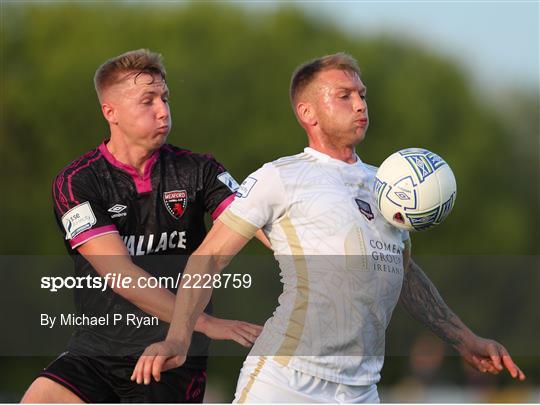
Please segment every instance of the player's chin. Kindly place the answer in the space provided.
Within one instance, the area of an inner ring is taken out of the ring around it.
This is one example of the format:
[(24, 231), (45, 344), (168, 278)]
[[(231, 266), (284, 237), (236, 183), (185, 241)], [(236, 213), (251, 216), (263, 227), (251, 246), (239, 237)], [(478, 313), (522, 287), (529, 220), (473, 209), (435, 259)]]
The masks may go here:
[(152, 148), (156, 149), (164, 145), (167, 139), (169, 132), (170, 131), (163, 131), (161, 132), (157, 132), (154, 136), (150, 141), (151, 145)]
[(367, 126), (363, 126), (365, 127), (358, 127), (354, 132), (354, 138), (355, 144), (357, 144), (364, 140), (365, 136), (366, 138)]

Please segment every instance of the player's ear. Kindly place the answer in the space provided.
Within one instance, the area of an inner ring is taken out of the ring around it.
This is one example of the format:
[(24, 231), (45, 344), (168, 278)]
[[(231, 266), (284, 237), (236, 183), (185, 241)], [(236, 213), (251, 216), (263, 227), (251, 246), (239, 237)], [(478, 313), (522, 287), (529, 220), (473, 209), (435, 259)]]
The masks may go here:
[(118, 123), (116, 109), (109, 103), (105, 102), (101, 104), (101, 109), (103, 114), (105, 118), (111, 125), (115, 125)]
[(312, 105), (308, 102), (300, 102), (296, 104), (296, 110), (297, 116), (299, 120), (303, 126), (314, 126), (317, 122), (316, 114)]

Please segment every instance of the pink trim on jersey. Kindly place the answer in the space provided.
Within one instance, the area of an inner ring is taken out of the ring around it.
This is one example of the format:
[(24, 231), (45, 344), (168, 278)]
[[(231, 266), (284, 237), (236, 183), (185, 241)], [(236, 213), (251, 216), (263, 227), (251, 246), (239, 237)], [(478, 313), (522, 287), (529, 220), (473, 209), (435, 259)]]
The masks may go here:
[(77, 204), (81, 203), (75, 199), (73, 195), (72, 188), (72, 182), (71, 180), (74, 175), (84, 168), (88, 167), (92, 163), (97, 160), (101, 158), (101, 155), (98, 155), (98, 156), (94, 158), (87, 161), (86, 164), (82, 165), (78, 167), (67, 177), (69, 196), (71, 200), (72, 201), (76, 204)]
[(71, 391), (86, 403), (90, 403), (89, 399), (78, 389), (75, 386), (64, 379), (52, 373), (48, 372), (43, 372), (39, 375), (42, 376), (47, 377), (60, 383), (70, 390)]
[(106, 225), (100, 227), (88, 230), (78, 235), (74, 238), (69, 241), (70, 244), (73, 249), (96, 237), (106, 234), (111, 233), (118, 232), (118, 231), (115, 225)]
[(152, 192), (151, 173), (153, 167), (156, 162), (159, 155), (159, 149), (154, 152), (146, 162), (146, 164), (142, 178), (135, 168), (127, 164), (125, 164), (117, 160), (108, 149), (105, 140), (98, 148), (110, 164), (128, 173), (132, 178), (135, 184), (138, 194)]
[(191, 151), (186, 149), (182, 149), (176, 150), (170, 145), (169, 144), (165, 144), (163, 147), (165, 150), (171, 153), (173, 153), (177, 155), (187, 154), (191, 155), (195, 154)]
[[(176, 150), (170, 145), (166, 144), (162, 147), (168, 152), (176, 154), (177, 156), (185, 154), (191, 155), (195, 155), (195, 153), (189, 150), (184, 149)], [(209, 154), (199, 154), (199, 156), (201, 156), (213, 162), (220, 170), (225, 171), (226, 171), (225, 167), (218, 162), (214, 159), (213, 155)]]
[(234, 201), (235, 195), (236, 194), (232, 194), (221, 202), (216, 209), (212, 212), (211, 216), (213, 220), (216, 220), (227, 207)]
[[(59, 173), (54, 184), (53, 191), (53, 196), (59, 212), (60, 214), (64, 213), (72, 207), (71, 207), (67, 198), (64, 194), (62, 190), (63, 185), (65, 180), (65, 174), (68, 170), (76, 168), (80, 163), (83, 160), (88, 158), (92, 155), (98, 152), (98, 156), (91, 161), (97, 160), (101, 156), (100, 152), (94, 149), (75, 160), (68, 166)], [(68, 188), (71, 192), (71, 186), (69, 182)], [(71, 176), (68, 176), (68, 181), (71, 182)], [(78, 201), (75, 202), (78, 204)]]

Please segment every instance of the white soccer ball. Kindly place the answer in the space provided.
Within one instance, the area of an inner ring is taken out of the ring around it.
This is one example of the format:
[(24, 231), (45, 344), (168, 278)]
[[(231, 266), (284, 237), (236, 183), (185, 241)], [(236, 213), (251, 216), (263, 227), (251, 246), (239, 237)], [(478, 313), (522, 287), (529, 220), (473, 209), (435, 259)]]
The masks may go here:
[(377, 170), (374, 188), (378, 208), (386, 220), (394, 226), (410, 231), (422, 231), (439, 224), (448, 216), (454, 204), (457, 190), (455, 178), (449, 165), (440, 157), (434, 153), (420, 148), (411, 148), (398, 151), (387, 158)]

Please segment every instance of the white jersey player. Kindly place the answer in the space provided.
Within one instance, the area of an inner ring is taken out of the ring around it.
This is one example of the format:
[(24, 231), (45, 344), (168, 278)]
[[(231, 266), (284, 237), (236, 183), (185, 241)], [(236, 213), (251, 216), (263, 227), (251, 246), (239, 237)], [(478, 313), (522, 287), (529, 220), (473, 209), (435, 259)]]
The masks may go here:
[(231, 207), (220, 219), (228, 227), (249, 239), (261, 227), (270, 241), (281, 270), (283, 292), (279, 298), (279, 305), (272, 318), (268, 320), (252, 351), (252, 355), (276, 355), (279, 363), (333, 382), (358, 385), (369, 385), (378, 381), (382, 360), (385, 330), (400, 293), (402, 284), (404, 239), (408, 239), (408, 235), (389, 224), (375, 209), (371, 189), (376, 169), (364, 164), (357, 156), (355, 163), (349, 164), (307, 147), (304, 153), (281, 159), (265, 165), (245, 181)]
[[(399, 299), (408, 312), (456, 348), (465, 359), (481, 371), (499, 373), (505, 366), (514, 378), (526, 378), (500, 343), (475, 336), (446, 305), (429, 279), (410, 259), (410, 245), (407, 234), (388, 224), (375, 208), (372, 192), (375, 168), (363, 163), (355, 152), (356, 145), (364, 138), (368, 125), (366, 88), (362, 82), (356, 61), (348, 55), (340, 53), (313, 60), (299, 67), (292, 77), (290, 96), (296, 117), (308, 136), (309, 146), (304, 152), (266, 164), (243, 182), (234, 201), (216, 222), (204, 242), (189, 260), (185, 273), (213, 274), (218, 273), (260, 228), (270, 241), (280, 267), (283, 289), (276, 312), (266, 323), (241, 372), (235, 397), (235, 402), (379, 402), (376, 385), (379, 380), (384, 357), (384, 335), (392, 312)], [(140, 383), (149, 383), (152, 377), (159, 380), (160, 372), (183, 363), (196, 318), (209, 300), (211, 292), (207, 289), (181, 289), (178, 294), (173, 318), (166, 341), (149, 346), (135, 367), (132, 379)]]
[[(306, 148), (304, 153), (280, 159), (264, 166), (245, 180), (230, 208), (220, 219), (228, 227), (249, 239), (261, 227), (270, 241), (280, 266), (283, 291), (279, 298), (279, 305), (274, 314), (266, 323), (250, 354), (264, 356), (278, 369), (282, 366), (334, 383), (357, 386), (357, 395), (379, 381), (383, 361), (385, 331), (400, 294), (403, 274), (403, 251), (408, 234), (390, 225), (375, 209), (371, 188), (374, 180), (375, 168), (364, 164), (357, 155), (351, 164), (330, 157), (311, 148)], [(254, 400), (282, 394), (273, 390), (261, 392), (247, 388), (249, 377), (260, 363), (259, 357), (246, 363), (238, 388), (236, 400), (243, 402), (244, 398)]]

